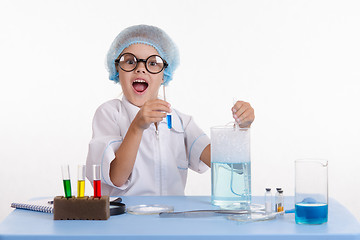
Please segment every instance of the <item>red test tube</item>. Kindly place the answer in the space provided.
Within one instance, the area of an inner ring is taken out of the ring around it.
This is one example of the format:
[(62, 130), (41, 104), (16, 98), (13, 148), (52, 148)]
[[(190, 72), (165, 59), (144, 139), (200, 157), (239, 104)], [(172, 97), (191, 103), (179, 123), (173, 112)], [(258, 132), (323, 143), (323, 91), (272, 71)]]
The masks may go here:
[(101, 196), (101, 170), (100, 165), (93, 165), (93, 182), (94, 194), (94, 198), (100, 198)]

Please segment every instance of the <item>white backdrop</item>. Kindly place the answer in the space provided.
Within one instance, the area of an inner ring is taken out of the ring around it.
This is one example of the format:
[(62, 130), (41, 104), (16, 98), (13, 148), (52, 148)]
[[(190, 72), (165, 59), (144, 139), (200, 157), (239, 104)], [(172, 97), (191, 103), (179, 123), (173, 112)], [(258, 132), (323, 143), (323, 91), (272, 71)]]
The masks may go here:
[[(51, 0), (1, 0), (0, 5), (0, 84), (0, 184), (0, 221), (11, 211), (10, 203), (40, 196), (53, 196), (63, 194), (60, 164), (67, 163), (71, 164), (73, 180), (76, 180), (76, 166), (85, 162), (88, 146), (91, 136), (91, 122), (95, 110), (101, 103), (120, 96), (121, 88), (109, 81), (104, 66), (105, 55), (114, 37), (124, 28), (131, 25), (143, 23), (161, 27), (172, 37), (179, 47), (181, 55), (181, 64), (171, 85), (172, 106), (181, 111), (194, 116), (196, 122), (208, 133), (211, 126), (225, 124), (232, 120), (230, 109), (233, 98), (249, 101), (255, 109), (256, 119), (252, 127), (252, 190), (254, 195), (263, 195), (265, 187), (283, 187), (286, 195), (294, 195), (294, 160), (303, 157), (318, 157), (329, 159), (329, 196), (341, 202), (360, 220), (360, 180), (359, 115), (360, 89), (360, 2), (339, 0), (273, 1), (210, 1), (206, 0), (190, 1), (128, 1), (110, 0), (100, 1), (78, 0), (59, 1)], [(211, 191), (209, 171), (202, 175), (190, 173), (186, 190), (187, 195), (209, 195)], [(87, 181), (87, 193), (91, 194), (92, 189)]]

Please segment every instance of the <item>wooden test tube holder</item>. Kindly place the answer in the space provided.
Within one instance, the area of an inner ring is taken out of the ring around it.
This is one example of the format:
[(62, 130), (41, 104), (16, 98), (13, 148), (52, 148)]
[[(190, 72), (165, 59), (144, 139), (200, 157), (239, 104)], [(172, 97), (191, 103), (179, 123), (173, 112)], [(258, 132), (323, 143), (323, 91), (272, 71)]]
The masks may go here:
[(90, 197), (86, 196), (81, 198), (72, 197), (70, 198), (66, 198), (62, 196), (58, 196), (54, 198), (54, 220), (107, 220), (110, 216), (110, 209), (109, 196), (102, 196), (99, 198)]

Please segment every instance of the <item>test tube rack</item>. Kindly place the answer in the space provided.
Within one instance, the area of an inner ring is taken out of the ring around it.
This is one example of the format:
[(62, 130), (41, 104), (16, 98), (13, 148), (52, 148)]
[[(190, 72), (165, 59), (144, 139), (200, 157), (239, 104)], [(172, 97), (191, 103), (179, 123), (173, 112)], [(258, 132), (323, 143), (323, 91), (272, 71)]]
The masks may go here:
[(109, 196), (102, 196), (99, 198), (89, 197), (87, 196), (79, 198), (74, 197), (68, 198), (61, 196), (56, 196), (54, 199), (54, 220), (107, 220), (110, 216), (110, 209)]

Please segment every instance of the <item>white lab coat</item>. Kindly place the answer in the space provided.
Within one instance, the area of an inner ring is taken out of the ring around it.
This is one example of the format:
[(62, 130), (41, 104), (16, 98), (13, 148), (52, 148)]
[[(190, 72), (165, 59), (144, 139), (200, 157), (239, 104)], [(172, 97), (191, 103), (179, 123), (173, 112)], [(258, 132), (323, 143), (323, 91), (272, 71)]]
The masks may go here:
[(165, 119), (158, 124), (159, 138), (156, 137), (154, 124), (144, 131), (132, 173), (126, 183), (120, 187), (116, 186), (111, 182), (109, 174), (110, 164), (115, 157), (115, 153), (121, 144), (132, 121), (139, 110), (138, 106), (132, 105), (124, 96), (121, 100), (117, 99), (111, 100), (101, 105), (96, 112), (93, 121), (93, 137), (89, 145), (89, 150), (87, 160), (87, 177), (92, 183), (92, 165), (96, 164), (101, 165), (102, 185), (102, 194), (111, 196), (138, 195), (184, 195), (184, 190), (186, 182), (188, 168), (200, 173), (205, 171), (209, 168), (200, 160), (200, 156), (204, 148), (210, 143), (210, 139), (195, 123), (191, 117), (172, 109), (172, 129), (169, 130)]

